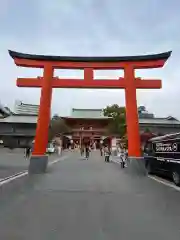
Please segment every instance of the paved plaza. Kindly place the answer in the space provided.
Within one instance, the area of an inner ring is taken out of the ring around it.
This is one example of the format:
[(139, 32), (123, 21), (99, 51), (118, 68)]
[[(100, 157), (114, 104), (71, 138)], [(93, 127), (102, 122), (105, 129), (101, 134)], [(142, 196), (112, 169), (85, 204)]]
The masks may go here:
[[(24, 154), (24, 149), (17, 149), (11, 150), (7, 148), (0, 148), (0, 180), (2, 180), (2, 179), (10, 176), (23, 171), (28, 170), (29, 160), (25, 159)], [(58, 157), (55, 153), (54, 155), (50, 156), (49, 161), (52, 161)]]
[(143, 239), (150, 240), (154, 239), (173, 240), (180, 240), (180, 209), (179, 205), (180, 199), (180, 192), (163, 185), (146, 177), (134, 175), (130, 175), (125, 169), (121, 169), (119, 165), (114, 163), (105, 163), (97, 150), (97, 152), (92, 152), (89, 160), (85, 160), (81, 159), (78, 152), (68, 152), (64, 158), (58, 162), (50, 166), (46, 174), (30, 176), (26, 176), (13, 181), (2, 187), (1, 191), (0, 206), (0, 239), (17, 240), (42, 240), (56, 239), (67, 240), (74, 239), (83, 240), (118, 239), (135, 240)]

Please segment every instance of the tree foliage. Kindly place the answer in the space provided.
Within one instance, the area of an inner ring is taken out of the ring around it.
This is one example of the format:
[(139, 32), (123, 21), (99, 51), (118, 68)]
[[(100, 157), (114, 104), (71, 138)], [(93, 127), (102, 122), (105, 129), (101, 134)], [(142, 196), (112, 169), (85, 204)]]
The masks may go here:
[(70, 128), (67, 125), (63, 119), (56, 114), (56, 115), (53, 116), (50, 122), (49, 133), (49, 140), (52, 140), (55, 136), (62, 135), (62, 134), (70, 132)]
[(146, 129), (145, 127), (144, 133), (151, 133), (151, 130), (147, 127)]
[(139, 106), (138, 109), (139, 114), (140, 113), (144, 112), (148, 112), (147, 111), (145, 106)]
[(126, 133), (126, 111), (125, 107), (121, 107), (116, 104), (115, 104), (108, 106), (104, 109), (103, 110), (104, 116), (111, 117), (112, 119), (108, 126), (108, 133), (112, 134), (119, 135), (119, 137), (123, 137)]

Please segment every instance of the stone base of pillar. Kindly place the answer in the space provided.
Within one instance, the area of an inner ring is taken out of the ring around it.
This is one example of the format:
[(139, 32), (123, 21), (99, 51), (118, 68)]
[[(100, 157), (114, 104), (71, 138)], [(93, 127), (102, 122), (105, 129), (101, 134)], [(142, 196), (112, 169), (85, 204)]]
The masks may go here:
[(29, 167), (28, 169), (28, 173), (31, 174), (36, 174), (45, 173), (47, 168), (48, 162), (48, 156), (46, 155), (41, 156), (43, 155), (39, 156), (31, 156), (30, 161)]
[(127, 163), (127, 167), (126, 171), (131, 174), (141, 175), (142, 176), (146, 176), (147, 174), (147, 172), (145, 166), (145, 162), (143, 157), (128, 157)]

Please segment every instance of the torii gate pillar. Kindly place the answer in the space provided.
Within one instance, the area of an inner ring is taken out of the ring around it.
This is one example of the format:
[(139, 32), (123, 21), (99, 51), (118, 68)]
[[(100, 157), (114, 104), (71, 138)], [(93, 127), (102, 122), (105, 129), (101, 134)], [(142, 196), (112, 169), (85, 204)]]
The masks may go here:
[[(141, 152), (139, 127), (137, 107), (136, 96), (136, 89), (156, 89), (161, 88), (161, 80), (156, 79), (156, 80), (149, 79), (144, 81), (140, 78), (135, 78), (135, 69), (158, 68), (163, 67), (166, 61), (172, 53), (170, 52), (160, 53), (160, 54), (136, 56), (118, 57), (72, 57), (50, 56), (37, 55), (18, 53), (19, 52), (9, 51), (17, 66), (40, 68), (44, 69), (43, 77), (33, 78), (17, 78), (17, 86), (22, 87), (41, 87), (41, 92), (40, 107), (37, 126), (33, 155), (30, 161), (29, 172), (32, 173), (36, 173), (45, 172), (47, 166), (48, 158), (46, 154), (46, 148), (48, 141), (48, 131), (50, 119), (50, 112), (52, 92), (52, 88), (92, 88), (125, 89), (126, 107), (127, 134), (128, 136), (128, 155), (130, 159), (139, 159), (141, 156)], [(113, 79), (103, 79), (94, 80), (93, 71), (98, 69), (124, 69), (124, 78), (119, 78), (119, 80)], [(54, 69), (61, 69), (84, 69), (84, 80), (80, 79), (70, 79), (54, 78), (53, 73)]]
[(126, 81), (125, 97), (126, 107), (126, 119), (128, 142), (128, 155), (132, 157), (140, 157), (141, 155), (140, 146), (139, 125), (137, 108), (136, 91), (135, 81), (136, 80), (132, 81), (134, 78), (134, 69), (130, 66), (125, 69), (125, 74), (124, 74)]
[(47, 64), (44, 68), (44, 72), (43, 76), (44, 80), (42, 83), (41, 93), (40, 102), (39, 115), (36, 132), (36, 136), (33, 154), (34, 155), (38, 156), (39, 155), (45, 155), (43, 154), (47, 151), (46, 150), (48, 139), (48, 132), (50, 119), (51, 109), (52, 90), (52, 86), (53, 70), (52, 66), (48, 65)]

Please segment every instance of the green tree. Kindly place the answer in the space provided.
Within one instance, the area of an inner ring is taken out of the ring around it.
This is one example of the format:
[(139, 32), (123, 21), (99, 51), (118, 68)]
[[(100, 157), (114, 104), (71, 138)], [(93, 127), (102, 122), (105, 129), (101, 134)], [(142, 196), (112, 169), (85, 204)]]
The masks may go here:
[(50, 122), (49, 131), (49, 140), (52, 140), (55, 136), (70, 132), (70, 129), (68, 125), (67, 127), (67, 125), (63, 119), (56, 114), (56, 115), (53, 116)]
[(138, 109), (139, 114), (140, 113), (144, 112), (148, 112), (147, 111), (145, 106), (139, 106)]
[(151, 133), (150, 129), (148, 128), (149, 127), (145, 128), (144, 132), (147, 133)]
[(109, 124), (108, 127), (108, 133), (118, 135), (119, 137), (123, 137), (126, 133), (126, 111), (125, 107), (121, 107), (116, 104), (115, 104), (108, 106), (104, 109), (103, 110), (104, 116), (111, 117), (112, 119)]

